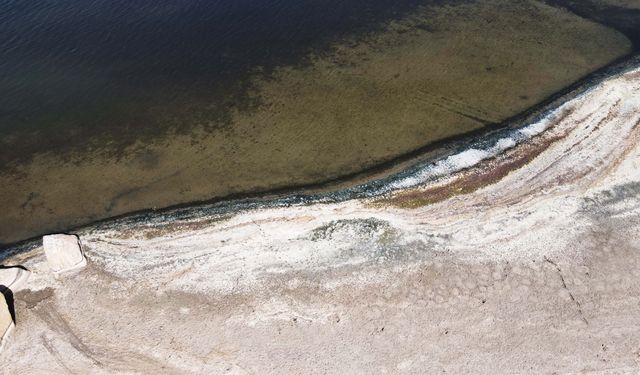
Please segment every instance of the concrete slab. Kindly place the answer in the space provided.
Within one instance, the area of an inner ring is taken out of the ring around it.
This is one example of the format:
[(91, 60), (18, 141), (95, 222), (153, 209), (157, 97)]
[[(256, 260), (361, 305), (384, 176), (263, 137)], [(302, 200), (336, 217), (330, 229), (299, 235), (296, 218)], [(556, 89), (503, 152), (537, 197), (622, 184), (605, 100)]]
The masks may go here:
[(55, 234), (51, 235), (47, 235), (43, 237), (43, 244), (48, 263), (51, 269), (56, 275), (80, 268), (86, 265), (86, 260), (82, 252), (79, 240), (76, 235), (60, 234)]

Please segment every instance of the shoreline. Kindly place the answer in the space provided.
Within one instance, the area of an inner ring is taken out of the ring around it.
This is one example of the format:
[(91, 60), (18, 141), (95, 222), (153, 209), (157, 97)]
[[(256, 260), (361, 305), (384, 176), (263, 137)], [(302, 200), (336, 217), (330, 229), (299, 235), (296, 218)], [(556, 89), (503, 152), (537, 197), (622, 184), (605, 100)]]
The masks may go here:
[[(27, 285), (15, 293), (16, 330), (1, 355), (8, 373), (57, 369), (74, 373), (100, 372), (181, 373), (422, 373), (427, 372), (474, 373), (598, 373), (605, 372), (636, 373), (640, 365), (640, 285), (640, 248), (638, 242), (640, 222), (640, 67), (605, 81), (567, 104), (567, 113), (540, 135), (444, 180), (403, 189), (383, 197), (265, 207), (176, 220), (174, 216), (152, 216), (151, 220), (98, 226), (79, 233), (87, 263), (85, 268), (55, 278), (40, 249), (10, 259), (31, 271)], [(458, 179), (480, 178), (505, 168), (510, 172), (474, 191), (410, 209), (399, 208), (390, 201), (404, 193), (420, 194), (435, 186), (449, 186)]]
[[(6, 245), (44, 233), (68, 230), (101, 220), (163, 207), (171, 209), (234, 199), (272, 197), (298, 193), (309, 194), (346, 187), (404, 169), (417, 157), (436, 157), (448, 151), (449, 145), (462, 139), (453, 135), (466, 133), (468, 139), (484, 137), (488, 131), (468, 132), (491, 123), (498, 123), (535, 105), (598, 69), (630, 53), (635, 45), (630, 37), (616, 28), (575, 14), (569, 10), (532, 0), (513, 3), (495, 0), (484, 2), (462, 2), (454, 6), (432, 4), (389, 22), (372, 34), (338, 37), (326, 52), (309, 51), (307, 65), (284, 65), (272, 71), (252, 70), (248, 77), (250, 106), (246, 107), (233, 98), (227, 101), (214, 100), (218, 91), (234, 93), (242, 87), (204, 87), (192, 101), (190, 91), (180, 90), (180, 99), (149, 108), (150, 103), (134, 101), (123, 110), (134, 117), (130, 127), (127, 114), (95, 118), (112, 126), (114, 140), (91, 132), (92, 126), (60, 122), (59, 126), (72, 132), (55, 132), (50, 139), (44, 125), (40, 136), (27, 137), (4, 135), (11, 142), (3, 149), (6, 156), (26, 154), (35, 156), (2, 175), (6, 186), (0, 198), (5, 209), (1, 219), (0, 242)], [(176, 125), (150, 139), (139, 137), (137, 129), (149, 131), (146, 117)], [(87, 124), (93, 123), (95, 117), (79, 108), (68, 115), (86, 117)], [(49, 140), (69, 146), (69, 152), (57, 153)], [(218, 121), (217, 108), (227, 107), (225, 116)], [(187, 107), (197, 111), (191, 115), (181, 112)]]
[[(634, 52), (590, 74), (535, 106), (499, 124), (430, 144), (386, 162), (356, 173), (316, 184), (290, 187), (263, 192), (246, 193), (208, 200), (191, 202), (158, 209), (149, 209), (123, 214), (67, 229), (64, 233), (74, 233), (85, 232), (91, 228), (114, 227), (124, 225), (156, 224), (173, 220), (182, 221), (208, 216), (222, 216), (257, 208), (264, 208), (325, 202), (335, 203), (353, 199), (370, 198), (386, 194), (389, 186), (447, 158), (471, 149), (486, 149), (490, 144), (506, 137), (512, 137), (522, 129), (535, 123), (542, 121), (564, 104), (588, 92), (605, 81), (640, 67), (640, 53)], [(48, 233), (8, 244), (0, 244), (0, 259), (4, 260), (16, 254), (22, 253), (41, 245), (41, 236)], [(512, 147), (509, 147), (483, 159), (493, 159)], [(535, 135), (525, 139), (520, 139), (516, 146), (535, 137)]]

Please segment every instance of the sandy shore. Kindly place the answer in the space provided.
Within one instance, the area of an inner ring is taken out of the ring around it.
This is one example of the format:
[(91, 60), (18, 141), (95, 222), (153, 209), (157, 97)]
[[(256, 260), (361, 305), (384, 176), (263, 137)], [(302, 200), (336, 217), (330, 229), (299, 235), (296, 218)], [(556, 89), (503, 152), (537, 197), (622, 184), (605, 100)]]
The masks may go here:
[[(239, 213), (153, 223), (89, 228), (79, 233), (90, 265), (80, 272), (54, 279), (39, 248), (13, 257), (9, 263), (22, 264), (33, 272), (25, 290), (15, 292), (16, 329), (0, 358), (7, 374), (92, 373), (530, 373), (636, 373), (640, 371), (640, 99), (640, 70), (633, 70), (603, 82), (549, 114), (541, 126), (525, 128), (534, 137), (525, 142), (510, 144), (496, 156), (468, 151), (445, 159), (439, 167), (467, 167), (458, 173), (437, 175), (438, 163), (394, 183), (383, 196), (338, 202), (249, 209)], [(460, 181), (482, 181), (471, 191), (456, 195)]]

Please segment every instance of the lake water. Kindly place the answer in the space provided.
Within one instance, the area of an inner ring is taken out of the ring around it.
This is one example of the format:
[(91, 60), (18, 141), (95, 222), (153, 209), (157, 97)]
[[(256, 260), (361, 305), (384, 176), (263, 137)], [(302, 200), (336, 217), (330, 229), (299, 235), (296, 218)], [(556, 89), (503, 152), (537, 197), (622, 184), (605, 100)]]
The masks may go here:
[(495, 125), (540, 102), (589, 73), (633, 52), (637, 46), (640, 15), (638, 1), (530, 1), (310, 0), (132, 1), (116, 0), (76, 1), (2, 1), (0, 12), (0, 242), (10, 242), (133, 211), (319, 183), (356, 173), (439, 141)]

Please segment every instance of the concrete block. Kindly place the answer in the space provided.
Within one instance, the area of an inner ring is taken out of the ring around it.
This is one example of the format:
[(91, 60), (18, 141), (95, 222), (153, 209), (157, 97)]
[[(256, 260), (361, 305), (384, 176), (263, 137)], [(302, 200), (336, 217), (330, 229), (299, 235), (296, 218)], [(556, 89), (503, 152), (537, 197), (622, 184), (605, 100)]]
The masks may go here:
[(43, 244), (48, 263), (52, 271), (56, 274), (62, 273), (80, 268), (86, 265), (86, 260), (82, 252), (78, 237), (76, 235), (58, 234), (48, 235), (43, 237)]

